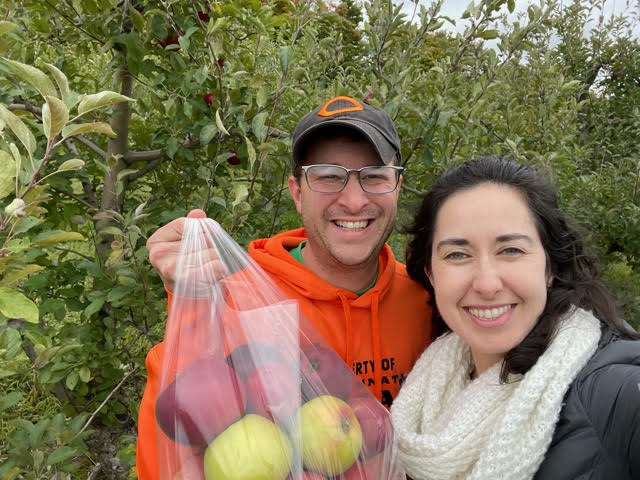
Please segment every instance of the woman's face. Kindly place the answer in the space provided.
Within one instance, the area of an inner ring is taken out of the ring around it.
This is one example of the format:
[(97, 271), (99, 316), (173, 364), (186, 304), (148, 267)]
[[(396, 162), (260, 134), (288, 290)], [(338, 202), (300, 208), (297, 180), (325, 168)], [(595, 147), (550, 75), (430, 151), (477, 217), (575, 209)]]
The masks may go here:
[(548, 278), (546, 256), (531, 213), (525, 201), (514, 188), (493, 183), (485, 183), (456, 193), (445, 201), (437, 215), (433, 238), (431, 271), (427, 273), (434, 289), (437, 306), (444, 320), (451, 329), (469, 344), (478, 374), (502, 359), (506, 353), (521, 342), (535, 325), (545, 306), (547, 297), (546, 290)]

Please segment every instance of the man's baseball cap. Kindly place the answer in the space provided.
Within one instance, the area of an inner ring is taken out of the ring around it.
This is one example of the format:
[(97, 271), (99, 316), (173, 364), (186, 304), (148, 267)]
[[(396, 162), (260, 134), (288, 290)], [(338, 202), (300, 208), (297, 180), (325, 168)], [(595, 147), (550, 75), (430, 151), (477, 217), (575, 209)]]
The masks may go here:
[(303, 145), (311, 133), (328, 126), (342, 126), (359, 131), (373, 145), (384, 165), (401, 161), (400, 141), (395, 127), (392, 120), (384, 110), (358, 101), (350, 97), (344, 96), (338, 96), (331, 99), (302, 118), (294, 131), (292, 143), (292, 167), (295, 174), (296, 168), (304, 159), (299, 158)]

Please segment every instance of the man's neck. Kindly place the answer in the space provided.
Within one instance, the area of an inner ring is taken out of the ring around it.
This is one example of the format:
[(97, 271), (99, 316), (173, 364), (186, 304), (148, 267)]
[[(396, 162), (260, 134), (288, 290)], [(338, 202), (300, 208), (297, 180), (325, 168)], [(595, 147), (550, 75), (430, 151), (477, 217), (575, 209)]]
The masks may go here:
[(342, 264), (332, 259), (323, 261), (316, 258), (307, 243), (301, 251), (305, 266), (315, 273), (319, 277), (326, 282), (338, 288), (348, 290), (354, 292), (360, 291), (368, 287), (372, 282), (378, 273), (378, 256), (365, 263), (351, 266)]

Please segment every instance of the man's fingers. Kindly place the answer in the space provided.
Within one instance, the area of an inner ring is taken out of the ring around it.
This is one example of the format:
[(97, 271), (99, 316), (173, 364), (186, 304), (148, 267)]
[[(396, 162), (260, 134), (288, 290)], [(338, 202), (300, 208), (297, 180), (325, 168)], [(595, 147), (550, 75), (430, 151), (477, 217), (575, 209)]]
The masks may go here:
[(203, 210), (199, 209), (192, 209), (187, 216), (187, 218), (206, 218), (206, 214)]
[(155, 244), (169, 242), (179, 242), (181, 239), (184, 231), (185, 217), (181, 217), (172, 221), (155, 231), (147, 240), (147, 247), (148, 249)]

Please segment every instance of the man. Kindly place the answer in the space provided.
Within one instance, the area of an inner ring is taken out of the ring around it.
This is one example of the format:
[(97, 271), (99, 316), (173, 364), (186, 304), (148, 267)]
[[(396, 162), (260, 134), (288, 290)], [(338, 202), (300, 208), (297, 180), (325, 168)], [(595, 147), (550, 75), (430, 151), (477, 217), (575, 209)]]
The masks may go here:
[[(298, 300), (302, 312), (320, 332), (329, 344), (379, 400), (388, 407), (412, 365), (429, 341), (431, 311), (427, 304), (428, 297), (424, 289), (408, 278), (404, 265), (397, 261), (386, 241), (393, 228), (402, 176), (399, 139), (392, 121), (384, 111), (347, 97), (335, 97), (302, 118), (293, 135), (292, 174), (288, 181), (289, 190), (302, 219), (303, 228), (281, 233), (271, 238), (250, 242), (249, 253), (288, 297)], [(156, 437), (154, 410), (158, 372), (161, 361), (162, 343), (149, 352), (146, 363), (149, 377), (140, 409), (137, 466), (139, 479), (157, 479), (155, 443)], [(168, 291), (173, 289), (173, 276), (184, 222), (183, 218), (175, 220), (154, 233), (147, 242), (151, 262), (158, 271)], [(202, 217), (205, 212), (193, 211), (189, 216)]]

